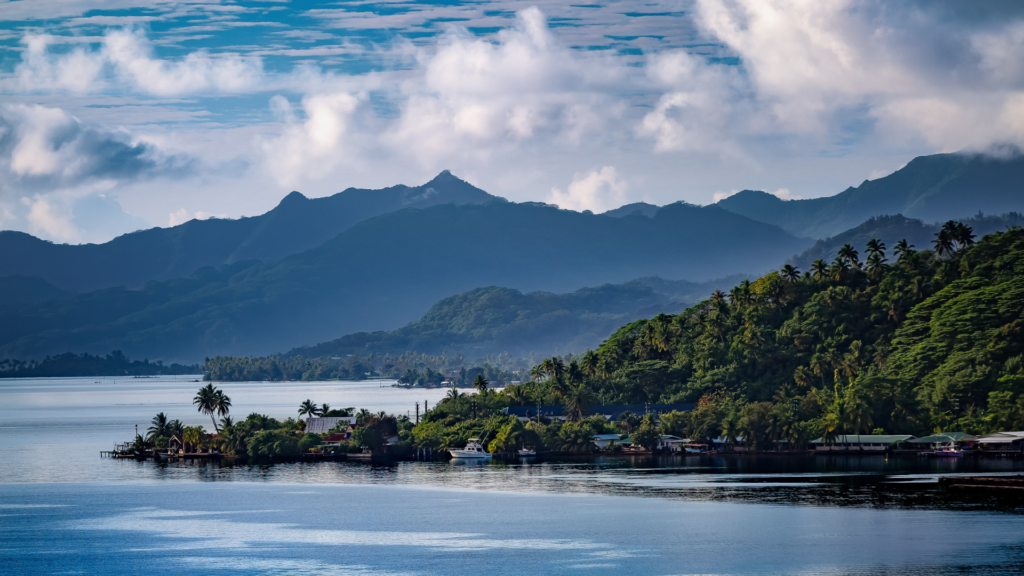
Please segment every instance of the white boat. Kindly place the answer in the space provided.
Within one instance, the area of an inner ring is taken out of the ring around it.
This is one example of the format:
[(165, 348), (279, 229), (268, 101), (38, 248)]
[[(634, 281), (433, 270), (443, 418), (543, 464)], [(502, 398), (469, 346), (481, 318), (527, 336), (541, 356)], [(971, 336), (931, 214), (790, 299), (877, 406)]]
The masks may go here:
[(527, 448), (523, 447), (525, 448), (518, 450), (518, 454), (521, 456), (525, 457), (536, 456), (536, 451), (532, 449)]
[(963, 457), (963, 453), (962, 450), (958, 449), (955, 442), (951, 442), (942, 449), (936, 450), (934, 452), (934, 456), (939, 457)]
[(471, 438), (464, 449), (450, 449), (448, 450), (454, 459), (492, 459), (492, 454), (488, 453), (479, 443), (479, 439)]

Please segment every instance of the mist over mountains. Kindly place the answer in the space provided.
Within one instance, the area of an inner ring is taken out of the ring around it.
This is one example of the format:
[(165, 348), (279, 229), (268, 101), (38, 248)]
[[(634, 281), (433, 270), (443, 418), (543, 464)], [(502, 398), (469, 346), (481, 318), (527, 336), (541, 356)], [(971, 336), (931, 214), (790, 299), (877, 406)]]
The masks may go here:
[[(265, 355), (289, 350), (305, 355), (374, 349), (475, 352), (576, 350), (591, 347), (629, 319), (678, 310), (745, 275), (760, 275), (795, 257), (804, 265), (815, 257), (831, 258), (836, 247), (877, 237), (889, 243), (904, 237), (925, 248), (934, 232), (927, 222), (977, 214), (979, 210), (1024, 211), (1024, 164), (1018, 156), (1003, 158), (945, 154), (915, 159), (903, 169), (830, 198), (784, 201), (764, 193), (744, 192), (710, 206), (631, 204), (599, 215), (569, 211), (538, 202), (512, 203), (479, 190), (445, 171), (421, 187), (397, 186), (380, 190), (349, 189), (334, 196), (312, 200), (293, 192), (267, 214), (238, 220), (209, 220), (131, 233), (101, 245), (57, 245), (17, 232), (0, 232), (0, 357), (35, 358), (69, 351), (99, 354), (119, 349), (129, 356), (191, 363), (212, 355)], [(972, 220), (979, 234), (1019, 222), (1016, 214)], [(923, 222), (904, 216), (873, 217), (907, 212), (927, 218)], [(828, 231), (817, 244), (806, 236)]]

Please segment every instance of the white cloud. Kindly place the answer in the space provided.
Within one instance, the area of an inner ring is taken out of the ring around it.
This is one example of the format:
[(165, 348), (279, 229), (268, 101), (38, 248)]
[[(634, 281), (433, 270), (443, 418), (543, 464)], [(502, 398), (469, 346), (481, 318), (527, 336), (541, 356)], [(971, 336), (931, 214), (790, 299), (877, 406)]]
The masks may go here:
[(66, 206), (59, 205), (45, 197), (37, 196), (33, 198), (23, 198), (22, 202), (28, 209), (27, 220), (35, 234), (40, 234), (58, 241), (69, 242), (75, 242), (79, 240), (79, 232), (72, 222), (72, 215)]
[(718, 202), (734, 195), (740, 191), (736, 189), (733, 189), (727, 192), (719, 191), (713, 192), (713, 202), (717, 203)]
[(345, 93), (308, 96), (302, 99), (302, 107), (306, 120), (299, 123), (291, 106), (285, 98), (275, 95), (270, 104), (286, 123), (283, 133), (279, 137), (265, 141), (263, 147), (269, 169), (279, 183), (288, 187), (304, 180), (320, 180), (341, 164), (352, 161), (353, 147), (346, 141), (353, 114), (357, 109), (361, 100), (357, 96)]
[(575, 174), (565, 193), (556, 187), (552, 189), (547, 201), (565, 209), (580, 211), (589, 210), (598, 213), (619, 207), (627, 203), (626, 199), (627, 183), (619, 178), (614, 167), (606, 166), (599, 171), (592, 171), (587, 175)]
[(219, 218), (226, 218), (228, 214), (214, 214), (202, 211), (190, 212), (184, 208), (182, 208), (169, 214), (167, 227), (171, 227), (179, 225), (194, 219), (199, 220), (203, 220), (216, 217)]

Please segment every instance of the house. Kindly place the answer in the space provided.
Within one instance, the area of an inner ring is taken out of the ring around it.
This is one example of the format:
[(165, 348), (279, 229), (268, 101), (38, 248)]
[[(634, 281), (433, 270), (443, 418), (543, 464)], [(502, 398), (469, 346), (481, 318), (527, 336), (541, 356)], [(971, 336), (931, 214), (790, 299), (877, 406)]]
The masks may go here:
[(944, 432), (921, 438), (914, 438), (907, 441), (906, 443), (908, 447), (917, 450), (939, 450), (947, 447), (952, 443), (957, 446), (961, 446), (964, 442), (975, 439), (974, 436), (961, 432)]
[[(620, 405), (600, 405), (590, 406), (588, 411), (590, 416), (599, 415), (610, 421), (615, 421), (623, 413), (628, 411), (640, 416), (650, 413), (657, 415), (674, 411), (686, 412), (693, 410), (694, 405), (687, 403), (679, 403), (675, 404), (642, 404)], [(565, 419), (564, 414), (565, 410), (564, 406), (522, 406), (504, 408), (504, 415), (516, 415), (522, 422), (537, 418), (538, 410), (543, 417)]]
[(979, 446), (984, 450), (1024, 452), (1024, 431), (1007, 431), (973, 438), (973, 442), (975, 446)]
[(168, 454), (175, 454), (179, 452), (183, 449), (184, 443), (181, 434), (173, 434), (168, 441)]
[(826, 442), (821, 438), (813, 440), (809, 444), (817, 451), (866, 451), (884, 452), (891, 444), (906, 442), (916, 437), (910, 435), (838, 435), (831, 442)]
[(680, 452), (684, 451), (682, 445), (690, 442), (690, 439), (671, 435), (662, 435), (657, 446), (658, 449), (673, 452)]
[(620, 439), (620, 435), (616, 434), (600, 434), (592, 436), (592, 440), (599, 449), (613, 448)]
[(356, 424), (356, 416), (350, 416), (348, 417), (311, 417), (306, 420), (306, 426), (304, 431), (307, 433), (320, 434), (327, 434), (341, 423), (341, 428), (344, 428), (346, 424)]

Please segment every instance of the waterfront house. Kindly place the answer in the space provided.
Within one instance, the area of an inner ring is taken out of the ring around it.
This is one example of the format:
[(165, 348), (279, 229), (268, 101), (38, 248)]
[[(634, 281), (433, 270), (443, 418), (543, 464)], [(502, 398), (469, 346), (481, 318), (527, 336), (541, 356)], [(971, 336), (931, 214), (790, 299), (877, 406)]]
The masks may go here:
[[(688, 412), (693, 410), (693, 404), (685, 403), (676, 403), (672, 404), (642, 404), (620, 405), (601, 405), (589, 406), (589, 416), (599, 415), (611, 421), (617, 420), (620, 415), (627, 411), (640, 416), (650, 413), (656, 415), (675, 411)], [(564, 420), (565, 406), (521, 406), (504, 408), (504, 415), (515, 415), (522, 421), (527, 421), (536, 418), (539, 409), (539, 413), (546, 418), (558, 418)]]
[(306, 420), (306, 426), (304, 431), (307, 433), (320, 434), (324, 434), (328, 433), (341, 423), (343, 428), (348, 424), (356, 424), (356, 416), (349, 417), (311, 417)]
[(883, 452), (892, 444), (906, 442), (916, 437), (912, 435), (837, 435), (832, 442), (826, 442), (821, 438), (813, 440), (809, 444), (817, 451), (868, 451)]
[(690, 439), (671, 435), (662, 435), (657, 447), (659, 449), (671, 452), (679, 452), (683, 451), (682, 445), (690, 442)]
[(599, 449), (613, 448), (620, 439), (620, 435), (616, 434), (599, 434), (593, 436), (592, 440)]
[(168, 441), (168, 454), (176, 454), (182, 450), (184, 446), (184, 443), (181, 434), (173, 434)]
[(1024, 431), (1006, 431), (993, 434), (977, 437), (973, 439), (974, 445), (979, 447), (983, 450), (1007, 452), (1024, 452)]
[(913, 438), (905, 442), (906, 446), (911, 449), (924, 451), (933, 450), (940, 450), (948, 447), (951, 443), (960, 448), (964, 443), (974, 439), (975, 437), (963, 432), (944, 432), (921, 438)]

